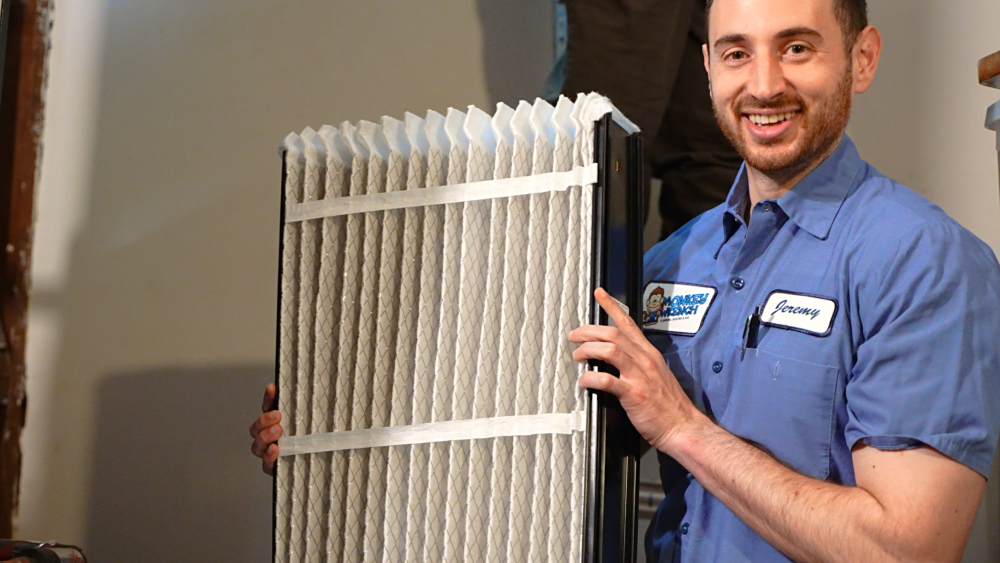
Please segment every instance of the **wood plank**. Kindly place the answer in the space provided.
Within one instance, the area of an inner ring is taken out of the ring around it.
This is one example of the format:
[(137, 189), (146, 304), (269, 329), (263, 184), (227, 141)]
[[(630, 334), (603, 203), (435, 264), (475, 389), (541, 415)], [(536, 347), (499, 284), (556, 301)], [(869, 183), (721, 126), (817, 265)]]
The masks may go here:
[(980, 60), (978, 65), (979, 71), (979, 80), (982, 85), (988, 86), (996, 88), (1000, 88), (1000, 51), (999, 51)]
[(39, 148), (44, 106), (42, 99), (51, 17), (50, 0), (17, 0), (3, 3), (10, 8), (0, 103), (0, 248), (3, 252), (0, 258), (0, 342), (0, 537), (11, 537), (12, 519), (18, 505), (21, 458), (20, 440), (27, 404), (25, 389), (25, 340), (27, 324), (29, 270), (31, 259), (33, 203), (40, 153)]

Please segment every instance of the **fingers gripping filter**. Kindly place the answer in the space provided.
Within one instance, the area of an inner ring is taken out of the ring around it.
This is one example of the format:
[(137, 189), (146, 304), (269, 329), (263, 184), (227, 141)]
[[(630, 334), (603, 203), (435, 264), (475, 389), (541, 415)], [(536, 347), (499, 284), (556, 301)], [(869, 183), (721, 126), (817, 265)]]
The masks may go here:
[(582, 324), (607, 322), (594, 303), (593, 290), (601, 285), (634, 311), (640, 311), (641, 226), (640, 147), (636, 129), (603, 96), (582, 94), (574, 100), (520, 102), (515, 109), (499, 103), (492, 115), (476, 107), (415, 115), (308, 129), (284, 139), (277, 384), (285, 428), (275, 480), (275, 562), (604, 561), (631, 559), (634, 548), (634, 501), (638, 439), (614, 399), (581, 391), (575, 382), (585, 367), (573, 361), (568, 332)]

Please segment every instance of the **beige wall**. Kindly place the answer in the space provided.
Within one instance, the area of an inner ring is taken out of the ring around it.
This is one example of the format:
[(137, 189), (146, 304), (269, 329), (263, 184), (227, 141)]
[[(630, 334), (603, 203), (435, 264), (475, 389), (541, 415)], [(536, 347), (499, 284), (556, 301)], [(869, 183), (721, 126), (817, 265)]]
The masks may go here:
[(876, 82), (868, 93), (858, 98), (849, 130), (864, 157), (885, 173), (929, 198), (998, 251), (1000, 247), (1000, 216), (994, 134), (984, 128), (986, 109), (1000, 97), (1000, 92), (977, 85), (976, 61), (1000, 48), (1000, 3), (990, 0), (963, 0), (959, 3), (928, 0), (882, 0), (871, 2), (871, 21), (881, 30), (884, 41), (883, 55)]
[[(56, 4), (42, 180), (39, 191), (29, 346), (29, 405), (19, 535), (82, 543), (96, 562), (136, 561), (138, 550), (172, 550), (147, 560), (231, 558), (242, 561), (267, 561), (270, 553), (270, 486), (247, 451), (246, 427), (255, 414), (262, 385), (273, 377), (279, 164), (276, 147), (287, 131), (313, 125), (416, 111), (530, 98), (539, 89), (551, 59), (551, 9), (547, 0), (466, 0), (459, 2), (335, 1), (195, 0), (73, 0)], [(876, 87), (859, 101), (850, 130), (866, 159), (934, 200), (998, 250), (1000, 208), (992, 136), (981, 127), (985, 108), (1000, 96), (974, 84), (976, 59), (1000, 47), (993, 35), (1000, 21), (1000, 7), (994, 0), (953, 2), (883, 0), (872, 3), (872, 18), (884, 31), (887, 49)], [(993, 537), (976, 535), (967, 562), (1000, 559), (996, 534), (1000, 500), (992, 488)]]
[(99, 562), (190, 560), (269, 561), (271, 484), (250, 454), (247, 427), (258, 411), (262, 388), (273, 376), (280, 165), (276, 149), (288, 131), (391, 114), (528, 98), (539, 90), (552, 59), (551, 6), (542, 1), (487, 0), (454, 2), (217, 0), (212, 2), (189, 0), (72, 0), (56, 5), (42, 181), (39, 191), (29, 353), (29, 417), (24, 438), (25, 457), (18, 536), (80, 543)]

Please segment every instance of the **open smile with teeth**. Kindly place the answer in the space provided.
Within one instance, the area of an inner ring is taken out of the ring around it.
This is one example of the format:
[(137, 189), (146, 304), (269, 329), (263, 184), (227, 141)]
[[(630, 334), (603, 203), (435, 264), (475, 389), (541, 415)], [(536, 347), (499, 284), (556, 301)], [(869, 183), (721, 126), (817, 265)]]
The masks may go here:
[(747, 114), (747, 117), (751, 123), (760, 126), (772, 125), (784, 122), (793, 118), (798, 112), (787, 112), (784, 113), (768, 115), (754, 114)]

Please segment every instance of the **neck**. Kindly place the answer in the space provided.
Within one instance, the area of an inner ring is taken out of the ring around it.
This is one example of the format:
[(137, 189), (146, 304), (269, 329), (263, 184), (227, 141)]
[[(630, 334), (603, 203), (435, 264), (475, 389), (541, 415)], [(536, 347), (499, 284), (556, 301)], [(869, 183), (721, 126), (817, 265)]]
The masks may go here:
[(788, 193), (793, 187), (810, 173), (831, 155), (840, 143), (834, 143), (816, 157), (804, 163), (798, 163), (783, 169), (772, 171), (762, 171), (747, 164), (748, 189), (750, 202), (744, 212), (744, 221), (749, 224), (752, 209), (762, 200), (776, 200)]

